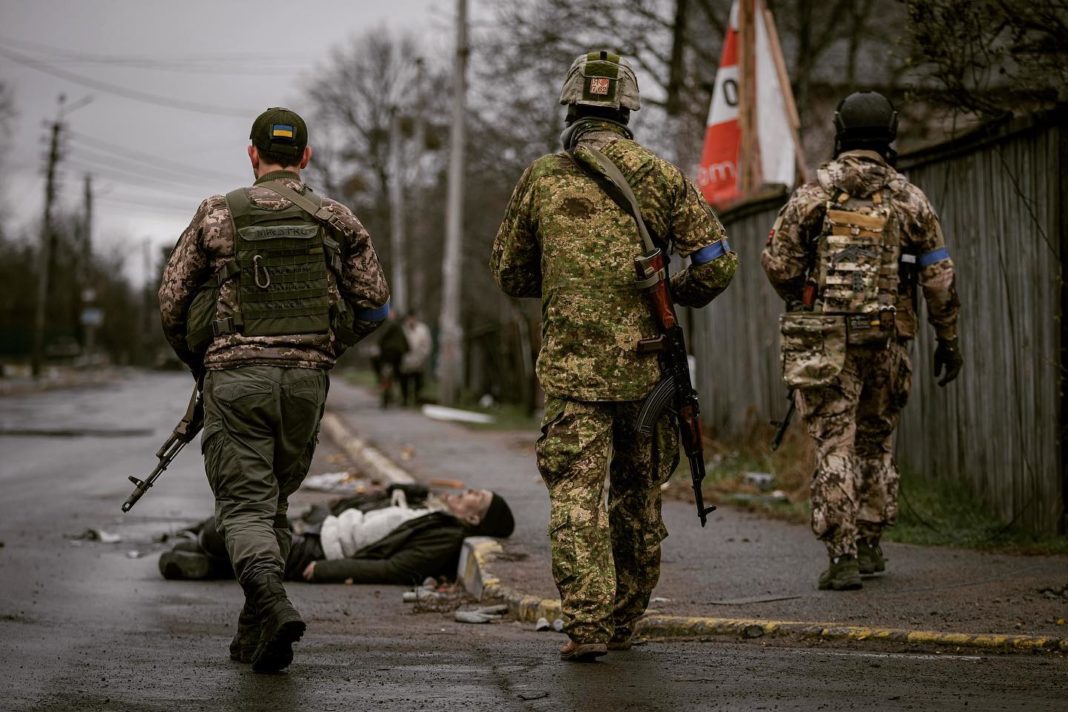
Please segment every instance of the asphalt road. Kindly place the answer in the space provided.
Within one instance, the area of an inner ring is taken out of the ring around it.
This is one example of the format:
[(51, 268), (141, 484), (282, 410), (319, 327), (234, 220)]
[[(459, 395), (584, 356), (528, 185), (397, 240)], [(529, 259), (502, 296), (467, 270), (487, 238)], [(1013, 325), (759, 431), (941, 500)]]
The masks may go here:
[[(293, 585), (290, 593), (310, 625), (289, 673), (264, 677), (228, 660), (227, 648), (240, 602), (240, 590), (231, 582), (167, 582), (157, 573), (155, 537), (207, 514), (212, 506), (196, 448), (191, 447), (129, 516), (118, 510), (129, 489), (126, 474), (142, 474), (153, 464), (153, 454), (184, 408), (189, 379), (177, 375), (135, 374), (114, 385), (0, 399), (0, 431), (21, 435), (0, 435), (0, 671), (0, 710), (389, 709), (559, 710), (820, 709), (1064, 709), (1068, 685), (1063, 658), (1048, 656), (958, 656), (718, 643), (648, 644), (593, 665), (560, 664), (553, 653), (563, 638), (510, 623), (479, 626), (462, 625), (439, 613), (415, 613), (402, 601), (400, 588)], [(115, 544), (69, 539), (91, 527), (120, 536)], [(314, 471), (339, 469), (325, 443)]]

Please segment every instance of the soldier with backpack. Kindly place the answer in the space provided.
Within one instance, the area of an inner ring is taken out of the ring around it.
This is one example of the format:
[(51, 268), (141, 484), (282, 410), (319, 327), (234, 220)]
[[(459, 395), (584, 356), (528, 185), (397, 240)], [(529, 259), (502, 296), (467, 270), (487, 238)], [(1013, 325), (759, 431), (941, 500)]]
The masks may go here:
[(215, 517), (246, 600), (238, 619), (235, 648), (252, 652), (237, 658), (259, 672), (275, 672), (291, 664), (292, 644), (302, 637), (306, 625), (286, 595), (282, 576), (292, 538), (287, 517), (288, 498), (304, 480), (315, 448), (328, 385), (327, 373), (341, 352), (375, 329), (388, 314), (388, 287), (369, 235), (352, 212), (340, 203), (316, 195), (299, 176), (311, 158), (306, 124), (299, 115), (281, 107), (264, 111), (252, 125), (248, 153), (255, 178), (254, 186), (207, 198), (177, 242), (162, 276), (159, 297), (163, 331), (177, 354), (190, 368), (203, 390), (204, 418), (202, 446), (208, 480), (216, 499)]
[(899, 476), (893, 458), (893, 433), (910, 391), (912, 370), (907, 346), (917, 331), (917, 287), (923, 290), (929, 321), (938, 335), (933, 367), (942, 387), (957, 377), (963, 364), (956, 333), (959, 307), (954, 270), (937, 217), (924, 193), (894, 169), (897, 114), (889, 100), (875, 92), (856, 92), (842, 99), (835, 114), (835, 157), (819, 169), (817, 180), (798, 188), (776, 218), (761, 260), (770, 282), (785, 301), (787, 311), (781, 318), (783, 378), (794, 393), (796, 406), (817, 446), (817, 468), (811, 484), (812, 530), (828, 549), (830, 563), (819, 579), (819, 589), (841, 590), (861, 588), (861, 577), (886, 570), (880, 543), (882, 531), (896, 520)]

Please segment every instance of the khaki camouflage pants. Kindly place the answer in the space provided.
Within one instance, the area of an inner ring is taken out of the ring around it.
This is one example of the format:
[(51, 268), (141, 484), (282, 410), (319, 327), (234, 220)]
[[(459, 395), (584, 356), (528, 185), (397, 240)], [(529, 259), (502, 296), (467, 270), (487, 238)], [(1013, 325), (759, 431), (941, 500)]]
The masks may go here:
[[(635, 425), (641, 402), (582, 402), (551, 397), (546, 400), (545, 413), (536, 450), (538, 466), (549, 492), (551, 507), (549, 528), (553, 575), (560, 594), (569, 637), (579, 642), (606, 642), (613, 632), (629, 630), (646, 608), (659, 577), (661, 541), (668, 535), (661, 517), (661, 486), (678, 463), (678, 435), (674, 418), (664, 417), (652, 436), (639, 436)], [(607, 512), (603, 503), (605, 478), (609, 481)]]
[(207, 476), (216, 500), (215, 514), (217, 527), (222, 534), (238, 580), (243, 582), (262, 572), (271, 570), (281, 574), (292, 542), (287, 517), (288, 499), (300, 486), (310, 467), (328, 386), (327, 374), (323, 370), (254, 366), (224, 370), (208, 370), (204, 386), (205, 421), (202, 445)]
[(911, 385), (911, 366), (906, 344), (894, 342), (888, 347), (848, 346), (844, 368), (833, 382), (825, 386), (802, 389), (797, 392), (798, 410), (817, 446), (817, 468), (811, 483), (812, 531), (826, 544), (831, 557), (856, 553), (856, 538), (878, 538), (883, 528), (896, 521), (899, 476), (893, 458), (893, 434), (901, 411), (907, 401)]

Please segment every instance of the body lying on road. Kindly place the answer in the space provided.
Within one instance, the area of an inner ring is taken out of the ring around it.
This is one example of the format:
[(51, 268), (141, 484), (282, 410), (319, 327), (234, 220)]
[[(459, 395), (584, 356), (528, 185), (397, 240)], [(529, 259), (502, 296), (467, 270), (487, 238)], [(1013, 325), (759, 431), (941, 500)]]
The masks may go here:
[[(285, 564), (285, 579), (319, 583), (418, 584), (428, 577), (453, 576), (464, 539), (469, 536), (509, 537), (514, 528), (514, 519), (506, 500), (489, 490), (468, 490), (461, 494), (434, 495), (421, 485), (392, 485), (386, 489), (354, 495), (329, 505), (316, 505), (301, 518)], [(161, 555), (158, 565), (164, 578), (183, 580), (233, 578), (233, 571), (222, 536), (212, 516), (186, 531), (194, 535), (183, 539)]]

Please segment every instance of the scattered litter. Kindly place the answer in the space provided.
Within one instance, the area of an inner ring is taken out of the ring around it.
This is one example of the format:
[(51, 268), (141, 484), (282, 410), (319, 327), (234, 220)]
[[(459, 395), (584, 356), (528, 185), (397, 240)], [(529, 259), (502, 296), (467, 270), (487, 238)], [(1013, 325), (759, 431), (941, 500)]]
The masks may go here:
[(782, 504), (789, 503), (789, 497), (781, 490), (775, 490), (769, 493), (757, 495), (745, 493), (733, 493), (728, 496), (729, 501), (733, 504), (742, 505), (765, 504)]
[(485, 393), (480, 397), (479, 402), (479, 406), (485, 408), (489, 408), (495, 406), (495, 400), (491, 394)]
[(564, 623), (563, 620), (558, 618), (551, 623), (544, 616), (538, 619), (535, 625), (535, 631), (542, 632), (540, 631), (552, 630), (556, 632), (563, 632)]
[(413, 459), (415, 455), (415, 448), (410, 445), (406, 445), (402, 450), (400, 456), (402, 461), (409, 461)]
[(653, 597), (650, 599), (650, 603), (669, 603), (672, 599), (664, 597)]
[(74, 541), (98, 541), (102, 543), (116, 543), (121, 541), (121, 537), (117, 534), (112, 533), (97, 529), (90, 528), (85, 530), (79, 534), (65, 534), (64, 538)]
[(492, 424), (495, 420), (493, 416), (481, 413), (433, 405), (424, 405), (422, 408), (423, 415), (432, 419), (449, 421), (473, 423), (478, 424)]
[(457, 622), (473, 624), (483, 624), (492, 622), (500, 619), (506, 613), (508, 609), (507, 605), (500, 604), (482, 607), (472, 610), (457, 610), (454, 614), (454, 618)]
[(126, 552), (127, 558), (133, 559), (137, 559), (142, 556), (141, 552), (137, 550), (131, 550)]
[(353, 494), (364, 493), (368, 488), (369, 484), (366, 479), (350, 471), (342, 471), (309, 476), (304, 481), (302, 487), (308, 489), (332, 493)]
[(755, 486), (761, 491), (768, 491), (773, 487), (774, 481), (774, 474), (763, 472), (747, 472), (744, 476), (744, 482)]
[(533, 691), (528, 691), (520, 692), (516, 695), (522, 700), (527, 701), (542, 699), (548, 697), (549, 693), (545, 691)]

